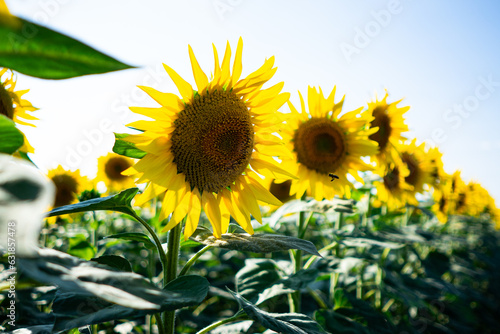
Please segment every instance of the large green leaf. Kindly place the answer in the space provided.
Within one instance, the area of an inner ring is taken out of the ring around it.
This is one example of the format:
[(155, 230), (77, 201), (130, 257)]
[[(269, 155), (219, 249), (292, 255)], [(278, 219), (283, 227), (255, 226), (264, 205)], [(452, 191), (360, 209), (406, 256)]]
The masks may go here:
[(136, 159), (142, 159), (147, 153), (139, 149), (132, 143), (124, 140), (123, 139), (131, 135), (130, 134), (122, 133), (115, 133), (115, 143), (113, 147), (113, 152), (125, 156)]
[(203, 277), (191, 275), (181, 277), (169, 283), (164, 289), (160, 289), (153, 285), (146, 277), (130, 272), (123, 272), (102, 264), (92, 261), (86, 261), (52, 249), (39, 249), (36, 257), (19, 259), (19, 267), (23, 270), (23, 274), (39, 282), (57, 286), (59, 290), (53, 303), (53, 312), (57, 318), (53, 331), (60, 331), (82, 326), (119, 319), (134, 318), (149, 314), (200, 304), (206, 296), (209, 286), (208, 281)]
[(129, 188), (117, 194), (105, 197), (92, 199), (74, 204), (59, 207), (52, 210), (47, 214), (48, 217), (72, 213), (103, 210), (116, 211), (128, 214), (134, 214), (133, 210), (130, 203), (138, 191), (138, 188)]
[(0, 67), (6, 67), (24, 74), (45, 79), (63, 79), (92, 74), (96, 74), (132, 68), (132, 67), (100, 52), (72, 38), (24, 19), (8, 17), (0, 13)]
[(286, 251), (290, 249), (296, 249), (301, 250), (313, 255), (321, 257), (313, 243), (309, 241), (289, 236), (274, 234), (256, 234), (252, 235), (244, 233), (231, 233), (223, 234), (220, 238), (216, 238), (209, 229), (202, 227), (198, 227), (190, 239), (206, 245), (228, 249), (258, 253), (268, 253), (280, 251)]
[(245, 313), (253, 320), (258, 322), (265, 327), (279, 333), (290, 334), (321, 334), (326, 333), (317, 322), (303, 314), (293, 313), (271, 313), (263, 311), (239, 295), (229, 290), (229, 291), (237, 301)]
[[(149, 314), (166, 311), (171, 311), (182, 308), (200, 304), (206, 296), (209, 288), (208, 280), (200, 276), (189, 275), (180, 277), (171, 282), (162, 290), (154, 288), (148, 291), (148, 293), (156, 293), (158, 297), (157, 303), (158, 309), (135, 309), (134, 304), (130, 304), (128, 307), (107, 302), (97, 297), (91, 297), (75, 294), (71, 292), (63, 292), (57, 294), (53, 304), (53, 311), (56, 316), (56, 320), (54, 326), (54, 330), (66, 330), (72, 328), (115, 320), (122, 319), (134, 319)], [(120, 284), (119, 280), (111, 283)]]
[(16, 151), (22, 146), (24, 142), (24, 138), (22, 132), (17, 129), (14, 122), (5, 116), (0, 114), (0, 153), (12, 154)]

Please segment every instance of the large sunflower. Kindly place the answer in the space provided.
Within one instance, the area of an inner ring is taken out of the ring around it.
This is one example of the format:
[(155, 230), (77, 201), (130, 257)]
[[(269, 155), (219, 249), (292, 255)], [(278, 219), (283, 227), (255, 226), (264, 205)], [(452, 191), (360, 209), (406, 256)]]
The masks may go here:
[(90, 190), (94, 187), (86, 176), (81, 176), (79, 170), (73, 171), (65, 170), (61, 165), (56, 168), (48, 171), (48, 176), (52, 181), (56, 188), (56, 195), (55, 197), (54, 208), (75, 203), (78, 199), (78, 195), (82, 193), (85, 190)]
[[(335, 87), (326, 99), (320, 87), (318, 92), (313, 86), (308, 88), (308, 112), (304, 99), (300, 93), (301, 108), (300, 112), (288, 101), (291, 113), (282, 132), (282, 138), (294, 155), (289, 168), (299, 177), (292, 181), (290, 193), (300, 197), (306, 192), (318, 200), (325, 198), (330, 199), (336, 195), (350, 197), (350, 191), (353, 185), (347, 178), (349, 174), (361, 183), (363, 179), (358, 175), (358, 171), (366, 171), (372, 169), (369, 165), (362, 161), (361, 157), (377, 154), (377, 143), (367, 138), (377, 129), (368, 129), (369, 122), (374, 118), (370, 115), (360, 116), (361, 108), (356, 110), (345, 113), (339, 117), (343, 104), (344, 99), (337, 103), (334, 102), (335, 94)], [(332, 181), (332, 177), (328, 174), (336, 174), (340, 179)]]
[[(30, 90), (15, 91), (16, 82), (14, 78), (14, 74), (9, 70), (5, 68), (0, 69), (0, 113), (12, 120), (16, 123), (21, 125), (36, 126), (28, 121), (37, 120), (39, 119), (28, 113), (37, 110), (30, 102), (21, 97)], [(29, 153), (33, 153), (34, 151), (33, 147), (29, 144), (28, 140), (24, 136), (24, 143), (20, 150), (22, 152)]]
[(108, 153), (107, 155), (98, 158), (98, 168), (96, 182), (103, 181), (107, 188), (107, 192), (117, 192), (135, 186), (133, 179), (129, 176), (123, 175), (122, 172), (132, 166), (135, 162), (131, 159), (114, 153)]
[(375, 101), (368, 103), (368, 109), (363, 113), (374, 117), (371, 123), (371, 127), (376, 127), (379, 129), (375, 133), (371, 134), (369, 138), (377, 142), (379, 147), (379, 152), (374, 158), (378, 165), (382, 166), (400, 161), (399, 156), (394, 146), (407, 139), (401, 133), (408, 131), (408, 127), (404, 122), (403, 114), (409, 110), (410, 106), (402, 107), (397, 106), (402, 100), (390, 103), (387, 102), (388, 95), (387, 90), (384, 97), (380, 102), (376, 97)]
[(261, 88), (275, 74), (274, 57), (267, 59), (262, 67), (245, 78), (241, 80), (243, 43), (240, 37), (231, 74), (230, 67), (231, 50), (228, 42), (221, 65), (214, 45), (215, 69), (210, 81), (200, 67), (190, 47), (189, 52), (197, 92), (169, 66), (164, 65), (167, 72), (176, 85), (182, 98), (170, 93), (163, 93), (148, 87), (139, 87), (160, 104), (160, 108), (130, 107), (133, 112), (150, 117), (155, 121), (137, 121), (128, 126), (145, 131), (141, 134), (129, 136), (127, 140), (134, 143), (147, 154), (123, 174), (139, 176), (138, 183), (149, 182), (144, 192), (136, 200), (135, 205), (141, 205), (160, 194), (165, 194), (160, 215), (160, 221), (173, 214), (163, 231), (170, 230), (187, 216), (184, 232), (185, 237), (191, 236), (197, 226), (202, 207), (213, 227), (213, 234), (218, 237), (228, 230), (230, 215), (249, 233), (254, 233), (250, 221), (250, 214), (260, 222), (261, 216), (258, 201), (276, 205), (282, 204), (262, 185), (262, 180), (255, 172), (267, 177), (282, 178), (293, 178), (292, 174), (279, 167), (275, 157), (287, 154), (284, 146), (279, 138), (273, 134), (278, 130), (284, 116), (276, 111), (290, 98), (288, 93), (280, 94), (283, 82), (266, 89)]

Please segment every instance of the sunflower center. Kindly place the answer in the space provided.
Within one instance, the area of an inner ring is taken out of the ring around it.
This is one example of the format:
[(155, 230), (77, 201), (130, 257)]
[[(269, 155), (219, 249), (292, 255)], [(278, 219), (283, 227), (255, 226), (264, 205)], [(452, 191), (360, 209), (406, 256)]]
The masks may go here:
[(121, 174), (124, 170), (128, 169), (131, 165), (130, 164), (126, 159), (119, 157), (111, 157), (105, 165), (105, 173), (108, 178), (112, 181), (122, 181), (128, 177), (126, 176)]
[(388, 172), (383, 178), (384, 184), (387, 189), (391, 191), (399, 188), (399, 169), (396, 167)]
[(224, 91), (217, 91), (205, 94), (196, 97), (192, 103), (185, 105), (185, 109), (179, 113), (178, 118), (174, 123), (175, 129), (172, 135), (172, 151), (178, 172), (184, 174), (187, 182), (194, 188), (198, 188), (200, 192), (207, 191), (216, 193), (232, 184), (244, 171), (248, 166), (253, 151), (254, 135), (254, 129), (248, 109), (243, 101), (232, 92)]
[(404, 154), (403, 152), (402, 157), (401, 157), (403, 161), (407, 166), (409, 170), (409, 175), (405, 177), (405, 182), (413, 186), (416, 186), (420, 175), (420, 171), (418, 163), (414, 156), (406, 152)]
[(7, 90), (5, 89), (1, 83), (0, 84), (0, 114), (5, 116), (9, 118), (9, 119), (13, 119), (14, 111), (12, 98), (9, 94)]
[(390, 136), (392, 131), (392, 128), (390, 124), (390, 118), (386, 112), (387, 107), (379, 106), (374, 109), (373, 113), (374, 119), (371, 123), (371, 127), (379, 127), (379, 130), (375, 133), (369, 136), (369, 139), (376, 141), (379, 145), (381, 151), (385, 149), (389, 141)]
[(291, 180), (287, 180), (281, 183), (275, 183), (275, 180), (273, 180), (270, 186), (270, 192), (277, 198), (281, 201), (284, 202), (290, 198)]
[(52, 180), (56, 187), (56, 193), (54, 207), (64, 206), (72, 203), (76, 199), (77, 187), (77, 182), (74, 178), (69, 175), (62, 174), (60, 175), (55, 175)]
[(334, 122), (326, 118), (312, 118), (301, 124), (296, 131), (294, 137), (294, 150), (297, 154), (298, 161), (309, 168), (323, 174), (328, 174), (336, 171), (339, 166), (343, 163), (347, 154), (345, 134), (339, 126)]

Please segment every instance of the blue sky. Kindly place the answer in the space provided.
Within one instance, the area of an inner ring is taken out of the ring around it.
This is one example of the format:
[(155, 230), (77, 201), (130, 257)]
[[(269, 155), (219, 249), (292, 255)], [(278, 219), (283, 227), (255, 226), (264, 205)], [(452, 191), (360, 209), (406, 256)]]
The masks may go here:
[(338, 93), (346, 95), (345, 110), (351, 110), (362, 106), (388, 89), (390, 102), (404, 98), (400, 105), (412, 106), (406, 117), (411, 131), (408, 135), (423, 141), (434, 141), (442, 151), (446, 172), (461, 169), (464, 180), (478, 180), (500, 202), (500, 179), (497, 174), (500, 155), (500, 107), (500, 44), (499, 1), (441, 1), (283, 1), (215, 0), (196, 1), (128, 1), (6, 0), (11, 12), (69, 35), (125, 62), (140, 68), (131, 70), (59, 81), (49, 81), (18, 75), (18, 88), (30, 88), (26, 97), (39, 108), (37, 128), (25, 130), (38, 152), (32, 157), (42, 169), (55, 168), (59, 163), (71, 168), (80, 168), (84, 174), (93, 175), (96, 170), (96, 158), (111, 150), (113, 143), (113, 131), (124, 132), (124, 124), (135, 119), (127, 106), (155, 106), (137, 87), (146, 84), (163, 91), (178, 92), (161, 67), (161, 63), (166, 63), (193, 84), (187, 46), (191, 45), (203, 69), (208, 73), (213, 69), (212, 42), (221, 50), (228, 40), (235, 49), (239, 36), (244, 37), (243, 76), (261, 65), (264, 59), (274, 55), (278, 71), (272, 82), (285, 81), (285, 90), (292, 93), (291, 102), (298, 101), (297, 90), (305, 92), (308, 85), (321, 86), (327, 92), (336, 84)]

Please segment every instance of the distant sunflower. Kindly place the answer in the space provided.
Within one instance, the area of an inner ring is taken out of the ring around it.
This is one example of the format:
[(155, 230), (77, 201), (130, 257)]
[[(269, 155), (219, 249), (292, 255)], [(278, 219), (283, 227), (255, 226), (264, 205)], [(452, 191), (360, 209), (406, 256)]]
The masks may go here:
[(117, 192), (125, 189), (134, 187), (135, 185), (133, 179), (129, 176), (124, 175), (121, 173), (131, 167), (135, 163), (132, 159), (113, 153), (108, 153), (107, 155), (98, 158), (98, 168), (96, 180), (97, 182), (102, 181), (105, 183), (108, 192)]
[(408, 127), (404, 122), (403, 114), (409, 110), (410, 106), (402, 107), (396, 107), (402, 100), (390, 103), (387, 103), (388, 94), (386, 90), (384, 98), (378, 102), (378, 98), (373, 102), (368, 102), (368, 110), (363, 113), (374, 117), (371, 123), (371, 127), (378, 127), (377, 131), (370, 135), (369, 139), (376, 141), (379, 147), (379, 152), (374, 158), (379, 166), (383, 166), (387, 164), (394, 163), (400, 161), (399, 156), (394, 146), (406, 139), (401, 133), (408, 131)]
[(48, 171), (48, 176), (52, 181), (56, 188), (56, 193), (54, 205), (54, 208), (75, 203), (78, 199), (78, 195), (85, 190), (91, 190), (93, 187), (91, 183), (86, 176), (81, 176), (79, 170), (73, 171), (65, 170), (61, 165), (56, 168)]
[(404, 180), (411, 174), (405, 163), (397, 163), (388, 168), (387, 167), (383, 167), (376, 173), (382, 176), (382, 180), (373, 182), (376, 188), (378, 203), (384, 204), (391, 210), (397, 210), (405, 207), (408, 202), (411, 202), (411, 195), (414, 188)]
[(445, 173), (443, 164), (442, 159), (442, 154), (437, 147), (433, 147), (428, 150), (427, 154), (430, 166), (430, 186), (435, 187), (439, 187), (439, 185), (443, 180)]
[(442, 223), (447, 223), (449, 215), (453, 214), (454, 206), (451, 177), (448, 175), (444, 174), (440, 181), (439, 186), (434, 187), (433, 192), (433, 197), (434, 203), (431, 208), (438, 220)]
[[(368, 129), (368, 124), (374, 118), (367, 114), (360, 116), (361, 108), (345, 113), (339, 117), (343, 104), (344, 99), (337, 103), (334, 102), (336, 88), (334, 87), (328, 98), (325, 98), (321, 89), (309, 87), (308, 92), (308, 112), (305, 103), (300, 91), (301, 113), (288, 101), (291, 113), (282, 132), (283, 141), (294, 154), (289, 167), (299, 178), (292, 181), (290, 193), (300, 198), (306, 191), (317, 200), (330, 199), (336, 195), (350, 197), (350, 192), (353, 185), (347, 178), (349, 174), (358, 181), (363, 182), (362, 178), (358, 175), (358, 171), (365, 171), (373, 169), (360, 158), (377, 154), (377, 143), (368, 138), (376, 129)], [(329, 174), (340, 176), (338, 180), (332, 181)]]
[(430, 157), (428, 153), (425, 149), (425, 143), (416, 146), (416, 138), (409, 143), (400, 144), (395, 147), (399, 152), (402, 162), (407, 166), (409, 173), (405, 178), (406, 183), (412, 186), (412, 193), (414, 198), (416, 193), (420, 193), (424, 192), (424, 185), (432, 183), (433, 179), (432, 180), (433, 165), (430, 160)]
[[(30, 102), (21, 97), (30, 90), (13, 91), (15, 90), (16, 82), (14, 78), (14, 74), (9, 70), (5, 68), (0, 69), (0, 114), (4, 115), (18, 124), (36, 127), (30, 121), (39, 119), (28, 113), (39, 109), (32, 106)], [(35, 152), (24, 135), (24, 145), (20, 148), (20, 152), (31, 153)]]
[(231, 50), (228, 42), (221, 65), (214, 45), (215, 71), (210, 81), (200, 67), (190, 46), (189, 53), (197, 91), (168, 66), (163, 65), (178, 89), (183, 99), (174, 94), (160, 92), (148, 87), (139, 87), (160, 104), (160, 108), (130, 107), (133, 112), (150, 117), (155, 121), (139, 121), (128, 125), (145, 132), (126, 138), (147, 154), (124, 174), (139, 176), (138, 183), (149, 182), (144, 192), (136, 200), (136, 205), (140, 205), (161, 194), (165, 194), (160, 215), (160, 221), (173, 214), (163, 231), (170, 230), (186, 217), (184, 234), (187, 239), (197, 227), (202, 207), (213, 227), (213, 233), (217, 238), (228, 230), (230, 215), (249, 233), (253, 233), (249, 214), (261, 223), (260, 201), (274, 205), (282, 204), (262, 185), (262, 180), (255, 172), (267, 177), (286, 179), (294, 176), (281, 168), (273, 157), (288, 154), (280, 139), (274, 135), (283, 121), (283, 115), (276, 111), (290, 98), (288, 93), (281, 93), (283, 82), (264, 90), (262, 86), (275, 74), (274, 57), (268, 58), (262, 67), (245, 78), (241, 80), (243, 43), (240, 37), (231, 74), (230, 69)]

